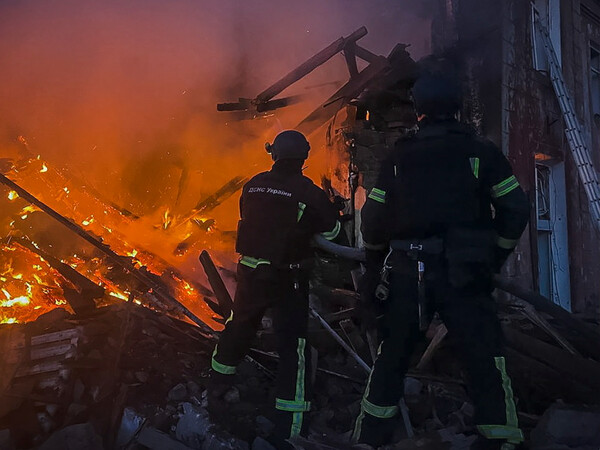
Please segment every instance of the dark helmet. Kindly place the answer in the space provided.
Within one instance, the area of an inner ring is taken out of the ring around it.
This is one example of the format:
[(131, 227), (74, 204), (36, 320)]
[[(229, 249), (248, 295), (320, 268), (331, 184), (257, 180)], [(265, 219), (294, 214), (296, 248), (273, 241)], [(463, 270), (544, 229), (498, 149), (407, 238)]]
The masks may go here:
[(460, 109), (462, 98), (462, 91), (459, 79), (450, 72), (446, 73), (435, 71), (426, 70), (419, 75), (412, 89), (412, 93), (416, 109), (419, 114), (423, 114), (434, 117), (454, 114)]
[(267, 152), (271, 154), (273, 160), (276, 161), (282, 159), (299, 159), (303, 160), (307, 158), (310, 146), (305, 136), (300, 132), (293, 130), (287, 130), (278, 134), (272, 144), (266, 142), (265, 147)]

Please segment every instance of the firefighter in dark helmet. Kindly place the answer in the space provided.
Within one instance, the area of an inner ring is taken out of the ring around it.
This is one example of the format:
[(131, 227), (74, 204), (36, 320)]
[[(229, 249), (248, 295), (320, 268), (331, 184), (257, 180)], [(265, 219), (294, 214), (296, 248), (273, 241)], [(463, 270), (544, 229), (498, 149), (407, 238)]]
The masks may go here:
[[(279, 362), (275, 395), (275, 441), (278, 448), (286, 447), (285, 439), (301, 434), (306, 430), (305, 414), (311, 406), (310, 364), (311, 360), (307, 336), (309, 280), (309, 268), (313, 253), (309, 242), (315, 234), (322, 234), (326, 239), (334, 240), (340, 232), (339, 214), (324, 191), (302, 174), (302, 167), (311, 147), (303, 134), (289, 129), (278, 134), (273, 143), (265, 145), (274, 162), (271, 170), (256, 175), (244, 186), (240, 201), (240, 213), (236, 249), (240, 256), (237, 272), (237, 285), (232, 314), (226, 324), (212, 357), (212, 386), (226, 386), (232, 382), (237, 366), (248, 350), (267, 308), (272, 308), (274, 330), (277, 336)], [(223, 390), (213, 388), (213, 393)]]
[(396, 150), (382, 166), (376, 185), (370, 192), (362, 211), (362, 232), (367, 252), (367, 271), (363, 280), (363, 300), (378, 306), (383, 313), (380, 323), (381, 345), (361, 403), (361, 412), (356, 421), (353, 436), (355, 442), (379, 446), (390, 439), (403, 389), (403, 380), (413, 351), (429, 321), (424, 319), (428, 312), (437, 311), (448, 330), (448, 335), (457, 344), (456, 355), (469, 377), (470, 393), (476, 409), (475, 420), (479, 433), (478, 444), (483, 448), (512, 448), (524, 439), (518, 424), (515, 403), (502, 349), (502, 332), (492, 296), (492, 277), (501, 267), (516, 245), (528, 222), (530, 205), (506, 158), (494, 144), (476, 136), (472, 130), (455, 119), (461, 100), (461, 90), (457, 77), (429, 68), (421, 73), (413, 88), (413, 97), (420, 120), (418, 133), (398, 142)]

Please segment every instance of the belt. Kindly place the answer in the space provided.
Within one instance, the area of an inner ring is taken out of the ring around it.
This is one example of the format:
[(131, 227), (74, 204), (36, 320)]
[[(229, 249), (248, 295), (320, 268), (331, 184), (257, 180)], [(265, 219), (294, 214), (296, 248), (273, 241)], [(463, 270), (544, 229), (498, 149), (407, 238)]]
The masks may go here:
[(406, 253), (410, 256), (416, 256), (420, 254), (437, 255), (443, 253), (444, 249), (444, 240), (440, 237), (433, 237), (419, 240), (390, 240), (390, 249), (401, 251)]

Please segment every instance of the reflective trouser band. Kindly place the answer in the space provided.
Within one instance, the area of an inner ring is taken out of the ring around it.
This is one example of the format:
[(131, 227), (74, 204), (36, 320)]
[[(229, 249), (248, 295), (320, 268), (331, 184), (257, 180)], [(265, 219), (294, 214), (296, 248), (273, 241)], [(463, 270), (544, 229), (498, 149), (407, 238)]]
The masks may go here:
[(297, 221), (298, 223), (301, 219), (304, 213), (305, 207), (306, 209), (306, 204), (302, 203), (303, 202), (298, 202), (298, 208)]
[(258, 265), (265, 264), (271, 264), (271, 262), (270, 261), (265, 259), (255, 258), (247, 256), (242, 256), (240, 259), (240, 264), (241, 264), (254, 269), (258, 267)]
[(495, 199), (503, 196), (507, 194), (518, 187), (520, 186), (514, 174), (506, 179), (492, 187), (492, 195)]
[(336, 223), (334, 227), (331, 231), (321, 233), (321, 237), (322, 236), (327, 240), (332, 240), (336, 238), (338, 236), (341, 229), (341, 223), (337, 220)]
[(217, 372), (221, 374), (228, 375), (232, 375), (236, 373), (236, 366), (229, 366), (218, 362), (215, 358), (217, 354), (218, 345), (216, 345), (212, 355), (211, 364), (212, 369)]
[[(362, 430), (362, 423), (364, 419), (365, 415), (365, 410), (363, 402), (361, 400), (361, 409), (356, 421), (351, 439), (353, 443), (358, 443), (361, 436)], [(367, 399), (370, 393), (370, 389), (373, 372), (372, 368), (367, 381), (367, 385), (363, 396), (363, 400)], [(378, 347), (377, 356), (379, 358), (384, 341), (382, 341)], [(373, 368), (377, 360), (377, 357), (374, 361)]]
[(472, 171), (475, 178), (479, 178), (480, 159), (476, 157), (471, 157), (470, 160)]
[(380, 203), (385, 203), (386, 201), (386, 192), (382, 190), (375, 188), (373, 188), (368, 196), (368, 198)]
[[(298, 360), (296, 380), (295, 397), (294, 401), (289, 403), (289, 405), (304, 405), (308, 404), (310, 408), (310, 403), (305, 401), (305, 387), (306, 365), (305, 356), (306, 340), (303, 338), (298, 338), (297, 355)], [(292, 416), (292, 423), (290, 433), (290, 437), (294, 437), (299, 435), (301, 431), (303, 422), (303, 412), (307, 410), (294, 410)]]
[(361, 404), (362, 409), (368, 414), (375, 417), (382, 419), (388, 419), (396, 416), (398, 412), (398, 406), (379, 406), (374, 404), (370, 402), (365, 398), (363, 398)]
[(497, 245), (501, 248), (504, 249), (510, 250), (517, 246), (517, 242), (518, 244), (518, 239), (509, 239), (498, 236), (496, 240)]
[(298, 402), (296, 401), (287, 400), (276, 398), (275, 408), (282, 411), (295, 412), (300, 412), (309, 411), (311, 406), (311, 402), (301, 401)]
[(506, 425), (479, 425), (478, 430), (483, 436), (489, 439), (505, 439), (510, 443), (519, 443), (524, 440), (523, 433), (519, 428), (516, 408), (510, 378), (506, 371), (505, 357), (494, 357), (496, 369), (500, 372), (504, 393)]
[(500, 425), (478, 425), (477, 428), (481, 435), (488, 439), (504, 439), (511, 443), (517, 444), (523, 441), (524, 437), (522, 431), (518, 428)]

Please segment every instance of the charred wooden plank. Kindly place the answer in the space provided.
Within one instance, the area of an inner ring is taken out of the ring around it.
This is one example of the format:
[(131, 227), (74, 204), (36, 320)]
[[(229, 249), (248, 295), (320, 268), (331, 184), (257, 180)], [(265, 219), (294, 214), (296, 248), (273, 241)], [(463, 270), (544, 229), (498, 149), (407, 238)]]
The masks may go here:
[(570, 329), (575, 331), (582, 336), (586, 338), (586, 342), (580, 343), (578, 350), (585, 354), (590, 356), (599, 361), (600, 361), (600, 346), (596, 343), (600, 342), (600, 331), (588, 324), (576, 318), (570, 313), (540, 294), (530, 291), (497, 276), (493, 279), (496, 287), (527, 302), (532, 304), (537, 310), (545, 312), (549, 314)]
[(280, 93), (285, 89), (294, 83), (310, 73), (318, 67), (326, 62), (345, 48), (348, 44), (353, 43), (365, 36), (369, 31), (363, 26), (348, 36), (340, 38), (307, 60), (302, 64), (275, 83), (266, 89), (257, 96), (255, 100), (258, 103), (262, 103), (271, 99)]
[(205, 250), (200, 253), (199, 259), (204, 269), (214, 293), (217, 299), (219, 307), (219, 313), (224, 319), (230, 316), (233, 306), (233, 302), (229, 293), (212, 259), (209, 253)]
[(355, 77), (350, 80), (328, 99), (298, 124), (295, 129), (307, 135), (314, 131), (329, 119), (334, 116), (336, 112), (353, 98), (360, 94), (371, 81), (382, 74), (391, 67), (388, 61), (384, 56), (380, 56), (375, 60)]

